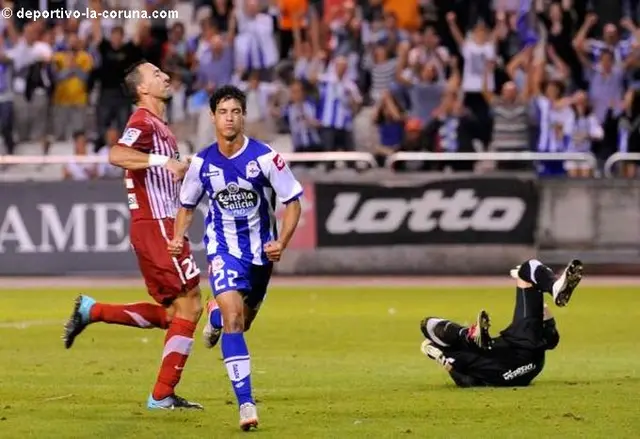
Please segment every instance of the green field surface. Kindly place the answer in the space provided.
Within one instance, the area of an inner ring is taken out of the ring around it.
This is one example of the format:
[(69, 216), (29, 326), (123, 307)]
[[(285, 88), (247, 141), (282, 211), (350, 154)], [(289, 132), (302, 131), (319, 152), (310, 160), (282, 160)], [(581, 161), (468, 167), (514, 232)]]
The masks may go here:
[[(239, 430), (237, 408), (218, 348), (204, 349), (199, 328), (194, 351), (187, 364), (177, 393), (204, 404), (205, 412), (173, 411), (149, 412), (144, 405), (156, 377), (165, 332), (98, 324), (89, 327), (68, 351), (61, 345), (62, 323), (70, 313), (77, 290), (0, 290), (0, 438), (231, 438), (249, 435), (259, 438), (640, 438), (640, 346), (638, 326), (640, 319), (640, 288), (580, 288), (566, 309), (552, 306), (561, 336), (560, 346), (548, 355), (546, 368), (531, 387), (515, 389), (456, 389), (442, 369), (421, 354), (419, 323), (424, 316), (442, 316), (462, 322), (471, 321), (481, 307), (492, 315), (492, 334), (508, 324), (513, 311), (514, 293), (507, 279), (503, 288), (273, 288), (247, 338), (252, 360), (252, 379), (261, 422), (258, 430), (246, 434)], [(145, 290), (101, 289), (90, 293), (98, 300), (114, 303), (147, 300)]]

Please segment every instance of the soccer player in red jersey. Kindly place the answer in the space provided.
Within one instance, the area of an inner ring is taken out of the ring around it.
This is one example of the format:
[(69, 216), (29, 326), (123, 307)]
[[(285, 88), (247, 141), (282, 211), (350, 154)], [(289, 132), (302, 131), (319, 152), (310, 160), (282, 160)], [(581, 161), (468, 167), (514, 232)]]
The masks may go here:
[(135, 98), (137, 106), (117, 144), (111, 148), (109, 158), (112, 164), (125, 169), (125, 183), (129, 208), (131, 213), (130, 240), (149, 294), (158, 303), (107, 304), (97, 302), (89, 296), (81, 295), (76, 300), (73, 312), (65, 327), (63, 338), (66, 348), (70, 348), (78, 335), (91, 323), (99, 322), (144, 328), (159, 328), (167, 330), (159, 375), (147, 403), (149, 409), (193, 408), (202, 409), (201, 405), (177, 396), (174, 391), (193, 345), (193, 335), (202, 312), (200, 286), (200, 272), (190, 251), (189, 243), (185, 242), (182, 252), (176, 256), (169, 254), (167, 246), (173, 237), (174, 219), (178, 209), (180, 185), (189, 164), (180, 161), (176, 139), (164, 121), (166, 102), (171, 94), (169, 76), (152, 64), (143, 62), (132, 66), (125, 79), (126, 86)]

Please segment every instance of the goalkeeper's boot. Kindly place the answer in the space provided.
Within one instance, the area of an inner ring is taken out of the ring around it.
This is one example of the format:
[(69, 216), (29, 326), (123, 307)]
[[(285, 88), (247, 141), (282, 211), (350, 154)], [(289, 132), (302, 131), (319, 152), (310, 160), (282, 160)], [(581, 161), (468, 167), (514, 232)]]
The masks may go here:
[(445, 356), (441, 349), (434, 345), (431, 341), (427, 339), (422, 342), (420, 350), (425, 355), (429, 358), (435, 361), (440, 365), (449, 371), (454, 360)]
[(184, 409), (195, 409), (202, 410), (203, 406), (198, 403), (186, 400), (186, 399), (181, 397), (174, 394), (170, 396), (166, 397), (161, 400), (157, 401), (150, 395), (147, 402), (147, 409), (161, 409), (165, 410)]
[(481, 349), (491, 349), (492, 340), (489, 333), (490, 323), (490, 319), (488, 314), (485, 310), (481, 310), (478, 314), (475, 323), (468, 328), (467, 337), (469, 341), (477, 346)]
[(90, 310), (96, 302), (92, 297), (81, 295), (76, 298), (73, 311), (69, 319), (64, 326), (64, 332), (62, 337), (64, 342), (65, 348), (69, 349), (72, 345), (75, 339), (87, 326), (90, 322)]
[(568, 265), (554, 283), (552, 289), (552, 294), (556, 305), (560, 307), (566, 306), (570, 300), (575, 289), (581, 281), (583, 273), (583, 263), (579, 260), (575, 259), (570, 261)]

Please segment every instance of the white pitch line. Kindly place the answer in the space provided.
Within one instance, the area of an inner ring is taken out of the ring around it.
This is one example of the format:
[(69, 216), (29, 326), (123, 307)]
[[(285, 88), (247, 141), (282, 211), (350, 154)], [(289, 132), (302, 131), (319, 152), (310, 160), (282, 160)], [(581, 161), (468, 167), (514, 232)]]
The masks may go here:
[(56, 401), (70, 398), (74, 396), (73, 394), (70, 394), (66, 395), (58, 396), (54, 397), (50, 397), (43, 400), (43, 401), (47, 402), (52, 401)]
[(63, 325), (65, 321), (57, 320), (22, 320), (24, 321), (8, 322), (4, 322), (0, 321), (0, 329), (26, 329), (35, 326), (46, 326)]

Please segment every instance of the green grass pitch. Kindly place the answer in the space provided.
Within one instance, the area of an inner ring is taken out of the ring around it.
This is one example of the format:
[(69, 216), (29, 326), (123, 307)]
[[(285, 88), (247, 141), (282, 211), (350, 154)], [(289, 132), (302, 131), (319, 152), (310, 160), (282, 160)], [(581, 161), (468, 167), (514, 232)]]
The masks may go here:
[[(205, 404), (205, 412), (147, 412), (144, 404), (157, 374), (164, 333), (159, 330), (145, 330), (98, 324), (89, 327), (68, 351), (62, 347), (61, 330), (78, 290), (0, 290), (0, 438), (233, 438), (248, 434), (263, 438), (632, 438), (640, 437), (640, 345), (638, 327), (640, 319), (640, 288), (580, 288), (566, 309), (553, 308), (561, 335), (560, 346), (548, 355), (546, 368), (529, 389), (456, 389), (441, 368), (418, 352), (422, 338), (418, 325), (423, 316), (444, 316), (461, 322), (470, 321), (482, 306), (491, 313), (494, 334), (510, 321), (515, 295), (507, 280), (504, 288), (273, 288), (247, 337), (252, 360), (252, 378), (261, 421), (258, 431), (243, 434), (237, 426), (237, 409), (218, 349), (204, 350), (199, 329), (194, 351), (186, 366), (178, 393)], [(128, 302), (148, 299), (143, 289), (100, 289), (90, 293), (97, 299), (110, 302)]]

